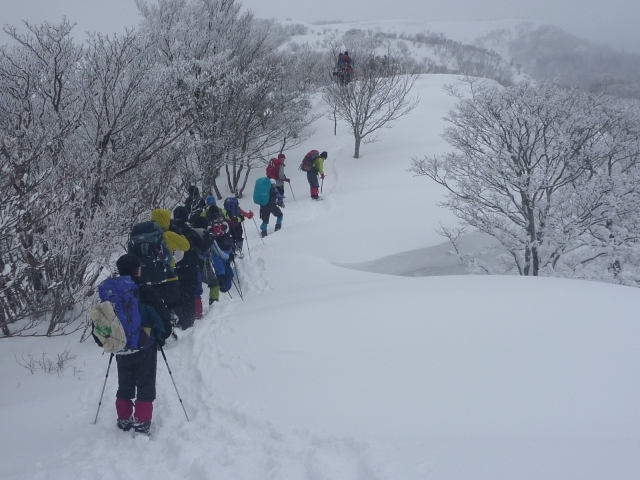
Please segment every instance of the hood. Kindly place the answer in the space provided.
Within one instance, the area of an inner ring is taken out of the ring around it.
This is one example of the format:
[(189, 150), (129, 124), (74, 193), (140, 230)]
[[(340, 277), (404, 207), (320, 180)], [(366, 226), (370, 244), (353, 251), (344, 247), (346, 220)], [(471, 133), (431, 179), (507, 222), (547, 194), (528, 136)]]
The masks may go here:
[(151, 219), (159, 224), (162, 229), (166, 231), (169, 230), (171, 218), (171, 211), (164, 209), (154, 209), (151, 214)]

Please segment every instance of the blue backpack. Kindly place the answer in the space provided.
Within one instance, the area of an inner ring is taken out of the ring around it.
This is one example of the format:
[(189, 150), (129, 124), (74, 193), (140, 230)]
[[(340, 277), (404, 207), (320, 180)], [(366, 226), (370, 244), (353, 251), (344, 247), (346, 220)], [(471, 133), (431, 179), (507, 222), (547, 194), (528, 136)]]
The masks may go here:
[(117, 317), (123, 328), (126, 340), (126, 345), (123, 345), (118, 351), (126, 349), (135, 350), (139, 348), (140, 338), (142, 328), (142, 324), (137, 293), (138, 288), (134, 281), (128, 276), (120, 276), (115, 278), (110, 278), (101, 283), (98, 288), (99, 298), (104, 302), (110, 302)]
[(270, 198), (271, 186), (272, 186), (271, 181), (268, 177), (257, 178), (255, 185), (253, 195), (254, 204), (255, 203), (261, 206), (266, 206), (269, 202)]
[(229, 216), (234, 217), (239, 217), (240, 215), (239, 200), (235, 197), (230, 197), (225, 199), (223, 206)]

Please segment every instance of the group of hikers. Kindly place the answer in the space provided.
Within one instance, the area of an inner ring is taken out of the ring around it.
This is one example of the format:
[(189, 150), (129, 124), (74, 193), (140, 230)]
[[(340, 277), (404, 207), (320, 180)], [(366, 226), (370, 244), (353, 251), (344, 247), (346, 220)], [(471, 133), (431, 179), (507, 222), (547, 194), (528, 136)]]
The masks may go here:
[[(201, 196), (198, 187), (191, 185), (184, 203), (170, 210), (159, 208), (152, 210), (150, 220), (134, 225), (130, 233), (126, 253), (118, 258), (116, 265), (118, 275), (107, 279), (98, 286), (101, 303), (91, 311), (93, 339), (111, 355), (109, 365), (115, 355), (118, 374), (118, 389), (116, 395), (117, 427), (124, 431), (149, 435), (156, 392), (157, 353), (170, 337), (179, 338), (174, 330), (186, 330), (203, 316), (203, 283), (208, 289), (208, 302), (210, 306), (220, 298), (220, 293), (229, 292), (235, 283), (235, 258), (243, 258), (244, 220), (254, 218), (253, 212), (241, 209), (237, 197), (227, 197), (220, 208), (214, 195)], [(275, 232), (282, 228), (284, 201), (284, 184), (291, 182), (284, 172), (286, 156), (282, 153), (268, 163), (266, 176), (255, 181), (254, 200), (260, 207), (260, 235), (266, 238), (270, 215), (276, 216)], [(305, 157), (300, 167), (307, 175), (312, 200), (319, 200), (319, 178), (324, 181), (324, 162), (329, 154), (312, 149)]]
[(336, 67), (333, 73), (337, 80), (341, 85), (348, 85), (355, 73), (354, 67), (354, 63), (347, 50), (343, 53), (339, 52)]

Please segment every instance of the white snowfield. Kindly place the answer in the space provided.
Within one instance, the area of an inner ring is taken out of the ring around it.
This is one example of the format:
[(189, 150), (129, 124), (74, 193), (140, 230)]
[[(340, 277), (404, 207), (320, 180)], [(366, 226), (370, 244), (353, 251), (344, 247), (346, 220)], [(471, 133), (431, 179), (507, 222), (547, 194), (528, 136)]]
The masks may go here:
[[(234, 290), (165, 351), (191, 422), (187, 422), (161, 356), (158, 365), (158, 387), (151, 438), (131, 436), (116, 429), (114, 401), (117, 384), (114, 364), (111, 369), (97, 426), (93, 424), (109, 357), (90, 341), (79, 344), (77, 335), (55, 339), (0, 340), (0, 422), (1, 428), (0, 479), (94, 479), (375, 480), (640, 479), (640, 294), (636, 289), (592, 282), (559, 279), (460, 275), (460, 267), (444, 258), (444, 246), (424, 251), (444, 241), (433, 229), (456, 222), (450, 213), (435, 206), (445, 192), (431, 181), (408, 173), (411, 157), (445, 152), (442, 117), (456, 102), (441, 89), (455, 77), (436, 75), (419, 78), (414, 91), (421, 99), (419, 107), (389, 130), (380, 131), (380, 142), (363, 146), (361, 159), (352, 159), (353, 141), (343, 128), (334, 137), (332, 122), (323, 117), (314, 124), (315, 133), (304, 146), (285, 154), (296, 201), (288, 187), (282, 232), (273, 233), (274, 219), (263, 245), (251, 220), (246, 225), (251, 256), (237, 262), (244, 300)], [(309, 149), (328, 150), (322, 202), (311, 202), (305, 174), (296, 168)], [(15, 362), (25, 353), (54, 355), (69, 347), (76, 356), (61, 375), (28, 372)], [(249, 191), (240, 206), (257, 212)], [(402, 259), (403, 267), (395, 268), (393, 258)], [(410, 276), (417, 270), (429, 276)]]

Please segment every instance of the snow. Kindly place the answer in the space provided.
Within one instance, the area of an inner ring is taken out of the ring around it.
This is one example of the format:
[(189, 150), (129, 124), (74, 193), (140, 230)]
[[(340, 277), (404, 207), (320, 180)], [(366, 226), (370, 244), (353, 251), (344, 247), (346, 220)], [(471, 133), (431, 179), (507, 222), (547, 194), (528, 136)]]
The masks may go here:
[(343, 34), (352, 29), (401, 35), (401, 34), (410, 35), (434, 33), (443, 34), (446, 38), (463, 43), (475, 44), (477, 40), (493, 32), (500, 31), (513, 31), (520, 25), (525, 24), (536, 25), (535, 20), (523, 18), (506, 18), (502, 19), (480, 20), (431, 21), (427, 22), (418, 20), (401, 19), (388, 20), (334, 23), (308, 24), (303, 22), (291, 21), (282, 23), (301, 24), (306, 25), (309, 29), (308, 35), (295, 37), (300, 43), (318, 41), (322, 40), (327, 35)]
[[(109, 358), (90, 341), (79, 343), (77, 335), (52, 339), (29, 338), (0, 341), (0, 421), (4, 432), (0, 454), (0, 479), (269, 479), (274, 480), (493, 479), (631, 479), (640, 477), (640, 363), (637, 289), (604, 284), (553, 278), (523, 278), (515, 276), (462, 275), (435, 228), (455, 225), (454, 216), (436, 206), (445, 191), (408, 171), (412, 157), (445, 152), (442, 117), (455, 103), (441, 88), (455, 77), (426, 75), (415, 84), (421, 105), (390, 129), (381, 131), (379, 143), (364, 145), (361, 159), (352, 159), (353, 143), (343, 127), (333, 136), (333, 123), (325, 118), (317, 120), (311, 140), (288, 155), (287, 170), (296, 199), (287, 192), (283, 229), (261, 240), (252, 221), (246, 224), (251, 255), (238, 262), (244, 301), (233, 291), (165, 350), (178, 389), (191, 421), (187, 422), (165, 365), (160, 355), (152, 438), (132, 437), (115, 428), (116, 371), (112, 364), (97, 425), (93, 424)], [(328, 150), (322, 202), (311, 202), (304, 173), (296, 166), (309, 149)], [(53, 358), (67, 348), (76, 356), (60, 374), (28, 371), (15, 361), (27, 353)], [(467, 248), (488, 246), (486, 237), (470, 235)], [(248, 195), (240, 205), (256, 210)]]

